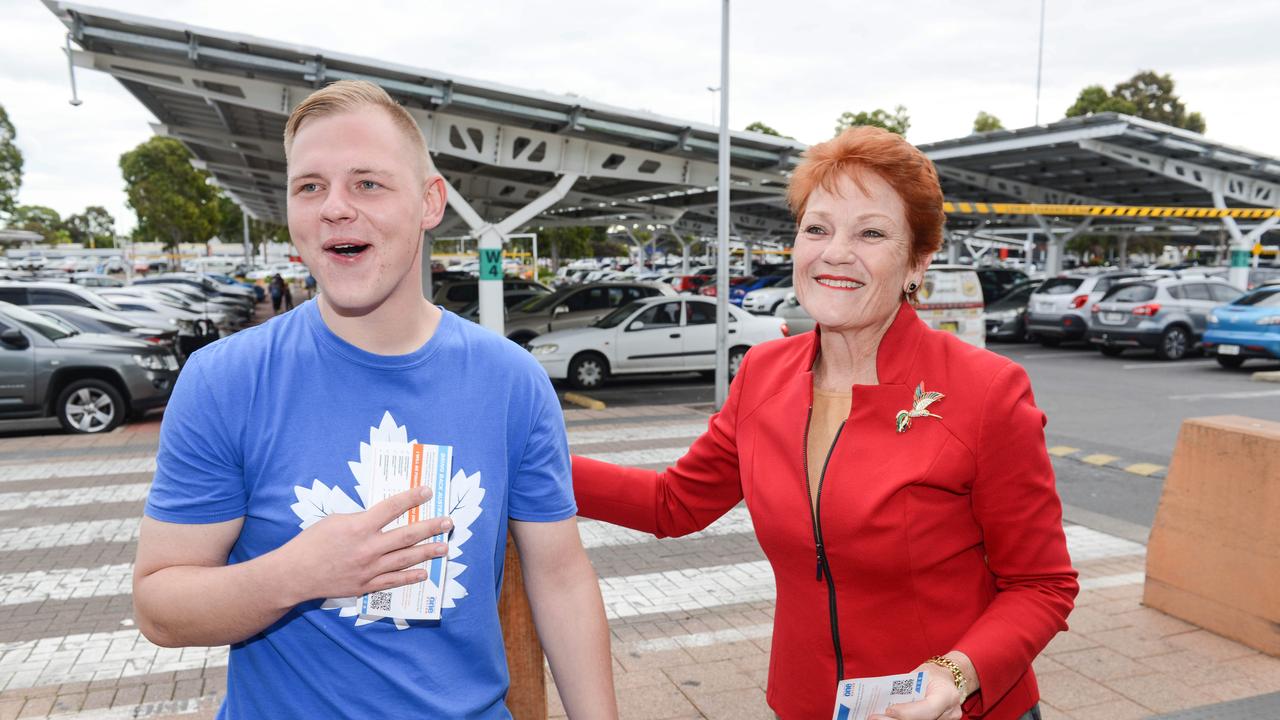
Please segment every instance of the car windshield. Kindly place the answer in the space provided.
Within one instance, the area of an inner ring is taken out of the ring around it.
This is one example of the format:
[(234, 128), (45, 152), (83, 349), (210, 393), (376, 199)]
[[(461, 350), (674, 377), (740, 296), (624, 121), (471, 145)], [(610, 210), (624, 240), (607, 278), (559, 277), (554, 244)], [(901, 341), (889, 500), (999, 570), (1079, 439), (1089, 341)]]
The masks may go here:
[(1070, 294), (1080, 287), (1083, 282), (1081, 278), (1054, 278), (1047, 281), (1037, 290), (1037, 294), (1050, 295), (1065, 295)]
[(1280, 286), (1272, 288), (1267, 288), (1244, 296), (1235, 301), (1233, 305), (1251, 306), (1275, 308), (1280, 308)]
[(1145, 302), (1154, 298), (1156, 293), (1156, 285), (1143, 283), (1135, 283), (1114, 286), (1103, 298), (1103, 302)]
[(54, 341), (80, 334), (79, 330), (63, 321), (54, 318), (41, 315), (19, 307), (9, 307), (4, 310), (10, 317), (35, 332), (49, 339)]
[(634, 301), (616, 309), (593, 324), (594, 327), (603, 328), (612, 328), (617, 326), (623, 322), (626, 318), (646, 304), (640, 301)]

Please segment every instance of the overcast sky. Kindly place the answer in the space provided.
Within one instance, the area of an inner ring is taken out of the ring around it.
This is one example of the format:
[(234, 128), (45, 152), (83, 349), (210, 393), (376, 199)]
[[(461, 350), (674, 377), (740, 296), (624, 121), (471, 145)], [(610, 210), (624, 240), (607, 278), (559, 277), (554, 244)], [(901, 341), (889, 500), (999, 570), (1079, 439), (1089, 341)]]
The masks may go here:
[[(249, 34), (550, 92), (569, 92), (607, 103), (708, 123), (718, 102), (706, 87), (719, 84), (719, 3), (712, 0), (577, 0), (292, 2), (163, 0), (100, 0), (95, 4), (141, 15)], [(997, 115), (1009, 129), (1033, 125), (1040, 2), (1033, 0), (893, 0), (889, 2), (733, 0), (730, 126), (739, 129), (758, 119), (809, 144), (829, 138), (840, 112), (906, 105), (911, 118), (910, 141), (924, 143), (966, 135), (979, 109)], [(1280, 24), (1280, 1), (1239, 0), (1207, 5), (1201, 0), (1048, 0), (1040, 115), (1042, 124), (1059, 119), (1084, 85), (1114, 85), (1144, 68), (1172, 74), (1187, 108), (1203, 113), (1210, 138), (1280, 157), (1280, 49), (1274, 35)], [(14, 124), (26, 164), (20, 203), (49, 205), (65, 216), (97, 203), (113, 213), (122, 232), (136, 223), (126, 205), (117, 158), (150, 135), (151, 116), (117, 82), (98, 72), (77, 71), (82, 107), (72, 108), (63, 46), (65, 29), (39, 0), (0, 0), (0, 100)]]

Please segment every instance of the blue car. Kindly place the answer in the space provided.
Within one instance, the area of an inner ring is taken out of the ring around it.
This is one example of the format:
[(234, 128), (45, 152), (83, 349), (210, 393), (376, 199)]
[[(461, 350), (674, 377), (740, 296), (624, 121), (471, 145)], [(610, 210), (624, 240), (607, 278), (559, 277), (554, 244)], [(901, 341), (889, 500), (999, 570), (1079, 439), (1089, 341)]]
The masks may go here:
[(1216, 356), (1218, 363), (1225, 368), (1239, 368), (1248, 358), (1256, 358), (1274, 360), (1280, 359), (1280, 284), (1268, 284), (1254, 289), (1229, 304), (1217, 307), (1211, 313), (1203, 340), (1205, 352)]
[(242, 282), (226, 275), (206, 273), (205, 276), (215, 281), (225, 285), (235, 285), (252, 289), (254, 292), (256, 302), (262, 302), (265, 298), (265, 290), (261, 285)]

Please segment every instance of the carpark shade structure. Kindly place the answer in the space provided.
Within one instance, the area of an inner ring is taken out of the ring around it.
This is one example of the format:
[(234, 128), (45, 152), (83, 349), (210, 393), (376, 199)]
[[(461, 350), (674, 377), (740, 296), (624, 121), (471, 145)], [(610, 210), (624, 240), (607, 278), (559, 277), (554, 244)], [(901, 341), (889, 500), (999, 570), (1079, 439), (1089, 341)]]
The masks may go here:
[[(181, 140), (194, 154), (194, 161), (255, 218), (284, 222), (286, 171), (281, 140), (287, 113), (315, 88), (338, 79), (365, 79), (380, 85), (405, 106), (421, 125), (438, 169), (450, 184), (449, 212), (436, 233), (445, 234), (464, 226), (478, 241), (482, 262), (481, 323), (501, 331), (500, 249), (509, 236), (522, 230), (575, 225), (655, 226), (655, 235), (688, 248), (683, 236), (713, 237), (716, 233), (718, 127), (597, 103), (581, 97), (531, 91), (450, 74), (92, 7), (46, 0), (46, 4), (68, 27), (73, 66), (110, 73), (156, 117), (155, 132)], [(1033, 236), (1046, 239), (1047, 271), (1058, 272), (1066, 241), (1082, 232), (1186, 234), (1219, 227), (1231, 236), (1233, 282), (1245, 274), (1250, 248), (1280, 221), (1279, 217), (1079, 215), (1068, 211), (1009, 215), (963, 211), (962, 203), (1227, 208), (1228, 201), (1251, 208), (1280, 208), (1280, 159), (1226, 145), (1191, 132), (1125, 115), (1105, 113), (1029, 128), (993, 131), (919, 146), (936, 164), (948, 200), (955, 204), (947, 224), (952, 251), (963, 241), (1011, 243)], [(788, 176), (806, 146), (796, 141), (749, 132), (734, 132), (730, 150), (731, 231), (743, 245), (783, 246), (796, 232), (783, 195)]]
[[(438, 169), (450, 185), (448, 214), (436, 233), (445, 234), (462, 225), (480, 242), (482, 325), (502, 330), (500, 251), (506, 239), (524, 227), (635, 222), (661, 225), (671, 233), (713, 236), (716, 222), (718, 128), (601, 104), (582, 98), (525, 90), (450, 74), (92, 7), (46, 0), (47, 5), (68, 27), (73, 66), (111, 74), (155, 116), (154, 132), (181, 140), (194, 154), (194, 162), (255, 218), (283, 223), (286, 205), (286, 170), (281, 139), (287, 114), (314, 89), (339, 79), (365, 79), (381, 86), (407, 108), (421, 126)], [(731, 158), (734, 225), (739, 234), (789, 236), (793, 228), (782, 200), (788, 171), (805, 145), (786, 139), (742, 131), (733, 134)], [(699, 198), (697, 204), (669, 201), (687, 196)]]
[[(976, 234), (1003, 241), (1033, 233), (1046, 238), (1046, 272), (1058, 273), (1066, 241), (1082, 233), (1119, 234), (1122, 246), (1128, 236), (1142, 232), (1190, 236), (1211, 228), (1224, 229), (1231, 239), (1231, 282), (1244, 287), (1251, 251), (1280, 220), (1280, 159), (1218, 142), (1196, 133), (1123, 114), (1104, 113), (1064, 120), (1045, 126), (988, 132), (919, 146), (936, 164), (946, 197), (952, 202), (949, 224), (953, 257), (958, 243)], [(1035, 224), (1027, 228), (1020, 218), (1030, 218)], [(1126, 206), (1110, 212), (1105, 206)]]

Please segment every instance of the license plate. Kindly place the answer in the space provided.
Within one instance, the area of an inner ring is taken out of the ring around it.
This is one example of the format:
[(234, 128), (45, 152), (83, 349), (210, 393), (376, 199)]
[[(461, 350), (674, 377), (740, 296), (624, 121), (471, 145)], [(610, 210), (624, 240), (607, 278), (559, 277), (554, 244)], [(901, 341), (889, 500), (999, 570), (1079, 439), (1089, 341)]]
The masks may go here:
[(1121, 313), (1107, 312), (1102, 314), (1102, 321), (1108, 324), (1122, 324), (1127, 321), (1125, 315)]
[(959, 325), (957, 321), (944, 321), (939, 323), (939, 329), (945, 331), (953, 333), (959, 333)]
[(1236, 345), (1226, 344), (1222, 344), (1218, 346), (1217, 351), (1219, 355), (1225, 355), (1232, 356), (1239, 355), (1240, 351), (1240, 347)]

